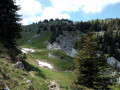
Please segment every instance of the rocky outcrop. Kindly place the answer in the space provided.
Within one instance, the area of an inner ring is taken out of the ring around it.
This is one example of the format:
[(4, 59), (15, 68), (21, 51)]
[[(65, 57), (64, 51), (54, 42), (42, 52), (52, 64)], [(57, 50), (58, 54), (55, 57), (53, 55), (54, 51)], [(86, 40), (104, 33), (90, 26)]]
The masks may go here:
[[(120, 62), (113, 57), (108, 57), (107, 60), (108, 64), (112, 66), (113, 67), (120, 69)], [(108, 71), (108, 75), (111, 75), (115, 77), (115, 81), (119, 83), (120, 83), (120, 72), (116, 71)]]
[(77, 34), (71, 32), (71, 34), (69, 31), (65, 31), (64, 30), (63, 35), (60, 35), (57, 37), (55, 42), (52, 43), (54, 44), (50, 44), (47, 40), (47, 42), (45, 42), (47, 46), (47, 49), (52, 50), (62, 50), (68, 55), (72, 57), (75, 57), (77, 53), (77, 51), (78, 50), (74, 49), (74, 43), (79, 40), (81, 39), (79, 38), (81, 38), (79, 34), (80, 34), (80, 32), (76, 32)]
[(60, 43), (55, 42), (52, 44), (48, 42), (46, 42), (47, 45), (47, 49), (50, 50), (61, 50), (61, 48), (59, 44)]

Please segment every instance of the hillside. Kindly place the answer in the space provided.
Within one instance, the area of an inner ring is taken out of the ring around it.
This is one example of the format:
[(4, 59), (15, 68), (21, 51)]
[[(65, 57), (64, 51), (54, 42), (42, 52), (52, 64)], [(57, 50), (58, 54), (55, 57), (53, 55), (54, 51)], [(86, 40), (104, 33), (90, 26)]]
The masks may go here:
[[(119, 69), (120, 63), (117, 58), (116, 54), (112, 52), (112, 53), (109, 52), (103, 49), (106, 42), (108, 47), (110, 47), (110, 41), (108, 42), (104, 41), (104, 33), (109, 31), (108, 30), (108, 26), (107, 24), (103, 24), (104, 28), (102, 31), (103, 27), (96, 29), (101, 25), (101, 21), (95, 28), (94, 25), (99, 21), (97, 20), (96, 19), (93, 26), (92, 21), (84, 22), (75, 22), (77, 23), (67, 20), (57, 20), (59, 19), (53, 20), (51, 19), (50, 21), (46, 20), (42, 22), (36, 23), (26, 26), (22, 26), (23, 32), (20, 34), (22, 34), (22, 38), (17, 42), (18, 44), (17, 49), (7, 49), (1, 43), (0, 46), (0, 58), (0, 65), (1, 63), (0, 72), (0, 89), (6, 88), (8, 90), (10, 89), (15, 90), (22, 90), (20, 89), (26, 90), (30, 89), (31, 90), (53, 90), (51, 89), (60, 90), (75, 90), (77, 89), (73, 86), (74, 76), (74, 60), (78, 52), (81, 48), (81, 43), (82, 36), (86, 36), (87, 32), (91, 31), (91, 28), (93, 28), (94, 34), (99, 40), (99, 46), (100, 48), (97, 54), (99, 56), (102, 51), (104, 52), (107, 57), (107, 62), (109, 63), (110, 67), (110, 72), (107, 72), (107, 74), (113, 76), (118, 83), (108, 87), (112, 89), (118, 89), (119, 87)], [(119, 36), (111, 39), (116, 40), (116, 43), (119, 43), (119, 40), (116, 39), (120, 37)], [(118, 28), (112, 31), (114, 31), (118, 32), (119, 25), (118, 24)], [(85, 90), (89, 90), (89, 88), (85, 87), (84, 88)], [(115, 48), (119, 48), (119, 45), (116, 45)], [(16, 54), (16, 50), (20, 53)], [(107, 40), (110, 38), (108, 36)], [(10, 58), (12, 57), (10, 56), (14, 57), (16, 58)], [(10, 61), (15, 60), (12, 62)]]
[[(70, 2), (66, 1), (65, 2), (58, 0), (51, 0), (47, 1), (43, 0), (2, 0), (0, 3), (0, 90), (119, 90), (120, 88), (120, 19), (118, 18), (113, 19), (108, 17), (117, 17), (116, 15), (110, 14), (107, 9), (114, 10), (106, 6), (115, 6), (115, 12), (118, 8), (120, 2), (117, 0), (113, 0), (109, 2), (105, 2), (104, 0), (97, 2), (94, 0), (92, 4), (88, 5), (86, 1), (85, 2), (79, 1), (75, 2), (71, 0)], [(107, 14), (108, 19), (103, 19), (89, 20), (90, 18), (96, 18), (96, 16), (103, 18), (105, 18)], [(71, 21), (74, 20), (79, 20), (82, 19), (90, 21)], [(59, 19), (62, 18), (71, 18), (71, 20), (65, 19)], [(36, 22), (37, 23), (29, 24), (32, 22)], [(80, 13), (74, 13), (78, 11)], [(117, 10), (117, 14), (119, 13)], [(93, 15), (94, 12), (95, 17)], [(86, 18), (91, 17), (88, 19)], [(106, 10), (103, 9), (106, 8)]]
[[(37, 51), (30, 54), (36, 58), (36, 59), (40, 59), (42, 61), (46, 61), (51, 64), (52, 64), (55, 69), (63, 72), (66, 71), (73, 70), (73, 59), (76, 55), (80, 49), (79, 43), (80, 43), (81, 36), (86, 35), (87, 32), (91, 31), (91, 30), (95, 32), (94, 34), (100, 39), (99, 46), (104, 48), (101, 48), (100, 47), (98, 54), (98, 55), (103, 51), (106, 55), (110, 56), (106, 58), (108, 58), (107, 61), (110, 65), (113, 68), (116, 61), (117, 61), (118, 65), (114, 67), (118, 69), (119, 69), (119, 62), (117, 58), (115, 53), (110, 53), (109, 50), (107, 52), (103, 50), (105, 50), (105, 43), (113, 43), (109, 41), (107, 42), (103, 39), (108, 31), (109, 24), (112, 23), (112, 26), (117, 26), (112, 28), (114, 34), (114, 32), (118, 33), (119, 31), (119, 19), (115, 19), (97, 20), (85, 22), (74, 22), (67, 20), (57, 20), (59, 19), (53, 20), (51, 19), (50, 21), (46, 20), (45, 20), (42, 22), (35, 23), (31, 25), (21, 27), (23, 28), (22, 36), (24, 37), (17, 43), (19, 44), (21, 48), (30, 48), (35, 50)], [(118, 40), (114, 43), (120, 43), (118, 42), (120, 41), (113, 37), (113, 40)], [(120, 46), (113, 46), (116, 48), (112, 50), (114, 50), (118, 48)], [(116, 25), (116, 21), (118, 20), (118, 22)], [(110, 44), (108, 44), (108, 47), (110, 47)], [(117, 39), (119, 37), (118, 35)], [(110, 38), (109, 36), (108, 39)], [(113, 71), (114, 73), (114, 70)]]

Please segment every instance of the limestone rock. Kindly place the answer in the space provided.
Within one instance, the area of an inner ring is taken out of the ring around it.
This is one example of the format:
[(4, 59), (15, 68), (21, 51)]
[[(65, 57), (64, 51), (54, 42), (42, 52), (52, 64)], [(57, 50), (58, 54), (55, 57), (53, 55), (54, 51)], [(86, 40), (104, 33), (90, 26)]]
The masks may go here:
[(107, 61), (109, 65), (110, 64), (112, 66), (114, 66), (116, 63), (116, 67), (120, 69), (120, 62), (113, 57), (108, 57)]
[(24, 68), (24, 64), (21, 62), (19, 61), (12, 67), (17, 68)]
[(6, 83), (4, 83), (4, 90), (10, 90)]
[(55, 58), (53, 57), (57, 57), (52, 54), (53, 53), (48, 53), (48, 57)]
[(26, 82), (31, 84), (32, 82), (30, 80), (26, 80)]

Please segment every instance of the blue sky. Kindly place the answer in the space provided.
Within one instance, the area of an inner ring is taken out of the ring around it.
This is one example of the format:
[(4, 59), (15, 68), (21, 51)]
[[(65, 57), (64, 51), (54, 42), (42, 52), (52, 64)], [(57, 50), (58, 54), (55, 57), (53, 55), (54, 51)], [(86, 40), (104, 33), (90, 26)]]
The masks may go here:
[(110, 5), (105, 8), (100, 12), (98, 13), (91, 13), (87, 14), (81, 11), (70, 13), (71, 19), (71, 20), (76, 21), (81, 21), (79, 20), (86, 21), (94, 19), (100, 19), (113, 18), (120, 18), (120, 3), (114, 5)]
[(62, 19), (62, 18), (67, 19), (69, 19), (75, 21), (86, 21), (94, 19), (98, 19), (113, 18), (120, 18), (120, 0), (16, 0), (17, 4), (20, 5), (21, 9), (18, 13), (21, 14), (23, 19), (22, 22), (25, 25), (31, 24), (31, 23), (40, 21), (41, 20), (54, 18), (53, 19), (57, 18)]

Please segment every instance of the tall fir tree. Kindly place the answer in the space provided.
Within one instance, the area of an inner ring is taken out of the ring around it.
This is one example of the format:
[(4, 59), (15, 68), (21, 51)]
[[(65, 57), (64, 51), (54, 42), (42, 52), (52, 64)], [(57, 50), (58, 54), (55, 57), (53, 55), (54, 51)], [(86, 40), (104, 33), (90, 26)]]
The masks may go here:
[(101, 77), (103, 75), (103, 71), (104, 71), (106, 67), (107, 69), (107, 63), (105, 59), (104, 54), (101, 54), (100, 57), (97, 56), (98, 46), (97, 40), (95, 39), (94, 35), (91, 34), (93, 33), (90, 33), (86, 36), (84, 36), (84, 41), (82, 41), (83, 43), (82, 42), (82, 47), (77, 56), (75, 60), (74, 59), (75, 63), (75, 72), (74, 70), (75, 79), (74, 84), (78, 90), (83, 89), (81, 86), (85, 86), (89, 88), (100, 89), (100, 88), (104, 88), (104, 89), (108, 87), (106, 86), (110, 84), (108, 84), (110, 79), (109, 78)]
[(20, 15), (17, 14), (17, 11), (20, 9), (19, 6), (18, 7), (15, 3), (15, 0), (0, 0), (0, 42), (2, 42), (6, 47), (15, 46), (16, 44), (16, 40), (20, 38), (21, 38), (20, 31), (21, 33), (21, 24), (18, 22), (22, 19), (20, 19)]

